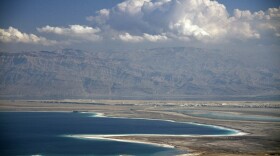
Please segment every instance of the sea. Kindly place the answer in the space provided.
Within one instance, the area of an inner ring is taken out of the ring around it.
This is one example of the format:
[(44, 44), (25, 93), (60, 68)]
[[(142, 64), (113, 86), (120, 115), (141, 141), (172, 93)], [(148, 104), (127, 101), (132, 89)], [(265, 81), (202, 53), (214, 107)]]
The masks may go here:
[(68, 136), (93, 135), (231, 135), (238, 132), (233, 130), (214, 126), (161, 120), (138, 119), (124, 118), (100, 117), (93, 113), (67, 112), (0, 112), (0, 155), (74, 155), (99, 155), (103, 156), (128, 155), (138, 155), (142, 156), (151, 155), (173, 155), (180, 154), (181, 151), (173, 148), (141, 143), (125, 142), (112, 140), (90, 139)]

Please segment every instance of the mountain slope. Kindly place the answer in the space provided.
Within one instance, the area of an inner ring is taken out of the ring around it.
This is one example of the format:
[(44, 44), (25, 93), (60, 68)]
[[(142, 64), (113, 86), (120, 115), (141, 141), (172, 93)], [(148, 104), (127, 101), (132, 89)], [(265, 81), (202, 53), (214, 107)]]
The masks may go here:
[(126, 98), (131, 97), (147, 99), (156, 97), (163, 98), (182, 98), (192, 96), (202, 97), (207, 96), (221, 97), (228, 96), (278, 96), (280, 88), (280, 73), (278, 63), (262, 56), (254, 56), (247, 54), (238, 54), (214, 50), (194, 48), (178, 47), (171, 48), (160, 48), (129, 51), (92, 51), (88, 52), (79, 50), (67, 49), (55, 51), (22, 52), (14, 53), (1, 52), (0, 73), (0, 97), (5, 98), (9, 97), (26, 98), (109, 98)]

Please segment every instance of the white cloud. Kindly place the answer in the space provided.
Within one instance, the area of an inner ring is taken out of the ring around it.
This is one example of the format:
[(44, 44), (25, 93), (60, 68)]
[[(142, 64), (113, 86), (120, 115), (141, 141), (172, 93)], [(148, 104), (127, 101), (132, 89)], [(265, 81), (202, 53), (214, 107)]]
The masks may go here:
[[(102, 18), (105, 16), (99, 12), (98, 12), (96, 16), (92, 17), (92, 21), (102, 26), (107, 25), (111, 28), (117, 31), (124, 31), (130, 34), (137, 34), (141, 33), (154, 34), (168, 34), (170, 38), (176, 36), (179, 38), (187, 37), (202, 40), (200, 39), (218, 36), (226, 32), (225, 31), (224, 28), (218, 28), (218, 25), (222, 24), (228, 18), (228, 14), (224, 6), (216, 2), (205, 0), (166, 0), (162, 1), (156, 0), (126, 0), (113, 8), (109, 10), (107, 9), (108, 14), (106, 14), (106, 18)], [(95, 21), (96, 18), (99, 21)]]
[(280, 15), (280, 9), (279, 11), (280, 7), (278, 8), (272, 8), (268, 9), (268, 12), (269, 16), (273, 18), (274, 17), (278, 17), (279, 19)]
[[(251, 12), (245, 9), (244, 11), (236, 9), (233, 16), (230, 16), (223, 4), (219, 4), (217, 1), (205, 0), (126, 0), (109, 9), (103, 9), (97, 12), (96, 15), (86, 18), (102, 29), (104, 28), (113, 30), (115, 33), (119, 34), (119, 40), (138, 42), (148, 40), (153, 42), (162, 40), (145, 36), (144, 34), (164, 34), (165, 38), (172, 39), (187, 39), (204, 41), (217, 42), (236, 40), (251, 40), (249, 39), (259, 40), (271, 36), (278, 36), (280, 23), (280, 8), (272, 8), (265, 11)], [(127, 32), (124, 35), (123, 32)]]
[(143, 41), (143, 37), (139, 36), (133, 36), (128, 33), (123, 33), (125, 34), (120, 34), (119, 37), (120, 40), (127, 42), (138, 42)]
[(188, 19), (184, 19), (182, 20), (181, 20), (174, 24), (170, 24), (170, 26), (169, 26), (171, 30), (174, 30), (178, 35), (183, 36), (192, 36), (198, 39), (200, 39), (206, 36), (210, 36), (210, 34), (203, 29), (196, 25), (193, 25), (191, 21)]
[(56, 44), (57, 42), (53, 40), (49, 40), (43, 37), (37, 36), (33, 34), (29, 34), (21, 32), (17, 29), (12, 27), (7, 28), (9, 29), (1, 29), (0, 27), (0, 41), (6, 43), (16, 42), (19, 43), (30, 43), (34, 44), (51, 45)]
[(261, 11), (260, 11), (252, 13), (248, 10), (242, 11), (238, 9), (234, 9), (234, 16), (229, 19), (231, 21), (232, 25), (229, 29), (231, 33), (231, 35), (235, 35), (236, 37), (251, 38), (259, 39), (264, 38), (270, 38), (274, 36), (278, 36), (276, 34), (280, 33), (280, 8), (271, 8), (266, 11), (267, 12)]
[[(38, 32), (53, 34), (67, 38), (66, 43), (94, 42), (102, 40), (120, 40), (124, 42), (145, 42), (180, 41), (196, 41), (204, 43), (218, 43), (229, 42), (239, 40), (241, 41), (250, 40), (261, 43), (263, 41), (266, 43), (277, 38), (277, 42), (280, 38), (280, 8), (271, 8), (266, 11), (250, 12), (252, 11), (235, 9), (233, 15), (229, 15), (225, 6), (217, 1), (205, 0), (125, 0), (112, 8), (108, 8), (97, 11), (95, 15), (86, 17), (88, 21), (92, 22), (92, 26), (78, 25), (71, 25), (64, 27), (45, 26), (41, 28), (37, 28)], [(47, 40), (46, 38), (37, 36), (33, 34), (29, 34), (23, 33), (14, 28), (10, 27), (9, 29), (0, 29), (0, 40), (3, 42), (12, 42), (35, 43), (47, 45), (58, 43), (55, 41)]]
[(82, 39), (90, 41), (95, 41), (100, 40), (103, 38), (97, 34), (101, 31), (100, 30), (99, 28), (95, 28), (87, 26), (75, 25), (69, 25), (69, 27), (68, 28), (62, 27), (53, 27), (48, 25), (46, 26), (41, 28), (37, 28), (38, 31), (40, 32), (51, 33), (55, 34), (60, 35), (71, 37), (79, 39)]
[(97, 14), (99, 14), (99, 15), (98, 17), (90, 16), (86, 17), (86, 20), (90, 21), (94, 21), (100, 24), (103, 24), (108, 18), (110, 14), (110, 10), (106, 9), (102, 9), (98, 11), (97, 10)]
[(160, 35), (153, 35), (145, 33), (142, 36), (132, 35), (126, 32), (127, 33), (121, 34), (119, 35), (119, 39), (125, 42), (135, 42), (148, 41), (152, 42), (163, 41), (168, 39), (164, 34)]
[(152, 35), (145, 33), (143, 34), (143, 38), (144, 38), (149, 41), (154, 42), (167, 40), (168, 39), (167, 36), (163, 35), (165, 34), (157, 35)]

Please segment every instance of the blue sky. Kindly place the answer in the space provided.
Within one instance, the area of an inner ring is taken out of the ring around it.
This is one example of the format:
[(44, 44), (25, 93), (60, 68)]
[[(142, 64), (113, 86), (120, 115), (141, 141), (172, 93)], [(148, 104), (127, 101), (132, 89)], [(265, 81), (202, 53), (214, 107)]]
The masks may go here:
[[(203, 45), (208, 44), (212, 46), (222, 43), (241, 43), (261, 45), (272, 45), (277, 46), (280, 34), (279, 25), (279, 12), (280, 0), (218, 0), (215, 2), (208, 0), (199, 2), (195, 0), (166, 0), (162, 1), (156, 0), (147, 0), (150, 3), (138, 3), (145, 0), (129, 0), (124, 1), (120, 0), (52, 0), (5, 0), (0, 2), (0, 46), (8, 48), (11, 43), (13, 46), (17, 43), (19, 48), (23, 46), (48, 48), (46, 47), (67, 47), (76, 46), (83, 47), (83, 45), (90, 43), (94, 46), (105, 46), (118, 44), (149, 45), (159, 46), (164, 45)], [(24, 38), (19, 38), (18, 34), (22, 34), (26, 34)], [(268, 11), (269, 8), (276, 8), (276, 9)]]
[[(31, 32), (34, 28), (34, 26), (55, 25), (68, 25), (77, 23), (84, 24), (88, 24), (84, 17), (94, 14), (95, 12), (104, 8), (110, 8), (123, 1), (121, 0), (61, 0), (2, 0), (0, 3), (0, 20), (1, 18), (0, 27), (5, 28), (12, 26), (20, 28)], [(251, 1), (243, 0), (217, 0), (226, 6), (228, 11), (232, 13), (234, 9), (238, 8), (242, 10), (248, 10), (253, 11), (266, 10), (273, 7), (280, 7), (280, 0), (249, 0)]]
[(12, 26), (28, 30), (29, 31), (39, 26), (52, 25), (66, 25), (78, 23), (81, 24), (88, 24), (84, 17), (94, 14), (98, 10), (105, 8), (111, 8), (122, 0), (81, 0), (83, 1), (75, 0), (4, 0), (0, 2), (0, 7), (1, 27), (6, 27)]
[(279, 7), (280, 5), (280, 0), (218, 0), (218, 1), (226, 6), (229, 12), (231, 12), (235, 9), (246, 10), (254, 11), (253, 12), (261, 10), (267, 10), (268, 8)]

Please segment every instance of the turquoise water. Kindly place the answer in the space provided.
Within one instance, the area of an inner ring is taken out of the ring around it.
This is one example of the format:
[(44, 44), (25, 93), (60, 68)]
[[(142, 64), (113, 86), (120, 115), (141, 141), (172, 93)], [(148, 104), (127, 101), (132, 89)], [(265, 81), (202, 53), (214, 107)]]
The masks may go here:
[(0, 112), (0, 155), (125, 155), (173, 155), (180, 152), (171, 148), (167, 148), (145, 144), (122, 142), (107, 140), (76, 139), (69, 137), (64, 137), (67, 135), (75, 135), (88, 134), (92, 135), (133, 134), (159, 134), (182, 135), (223, 135), (235, 133), (233, 131), (226, 129), (218, 128), (210, 126), (181, 123), (158, 120), (132, 119), (122, 118), (94, 117), (90, 114), (84, 113), (34, 112)]

